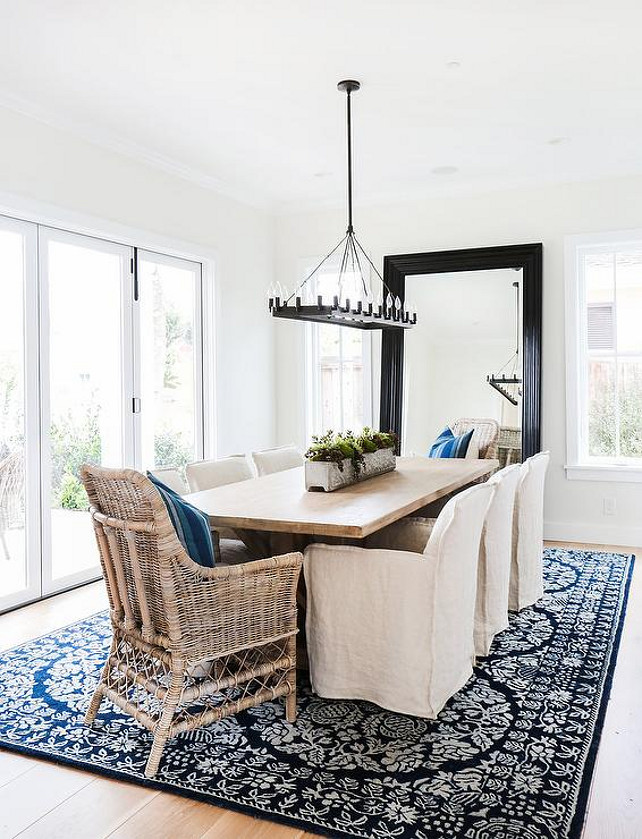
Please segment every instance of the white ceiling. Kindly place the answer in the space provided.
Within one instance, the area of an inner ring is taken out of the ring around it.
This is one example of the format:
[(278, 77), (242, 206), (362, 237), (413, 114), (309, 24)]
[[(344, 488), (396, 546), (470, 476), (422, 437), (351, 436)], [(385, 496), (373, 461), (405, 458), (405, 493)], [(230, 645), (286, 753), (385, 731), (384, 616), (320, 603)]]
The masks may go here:
[[(0, 0), (0, 103), (239, 197), (280, 210), (342, 203), (344, 194), (344, 98), (336, 90), (336, 81), (350, 76), (364, 83), (354, 102), (357, 201), (368, 202), (533, 183), (576, 180), (642, 171), (642, 51), (640, 47), (642, 4), (637, 0), (426, 0), (316, 0), (39, 0)], [(433, 174), (433, 168), (458, 167), (455, 174)]]

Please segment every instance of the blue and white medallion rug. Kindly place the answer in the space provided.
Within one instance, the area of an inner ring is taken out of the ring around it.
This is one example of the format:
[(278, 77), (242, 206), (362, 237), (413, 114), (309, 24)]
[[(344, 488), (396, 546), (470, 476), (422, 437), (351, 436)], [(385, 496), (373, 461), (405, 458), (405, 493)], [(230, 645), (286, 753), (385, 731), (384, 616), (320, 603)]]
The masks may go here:
[[(168, 743), (157, 779), (149, 785), (330, 836), (379, 839), (575, 839), (580, 836), (625, 610), (634, 559), (624, 555), (548, 549), (545, 562), (546, 595), (539, 604), (511, 617), (510, 628), (496, 638), (492, 652), (461, 692), (452, 698), (436, 722), (386, 712), (369, 703), (320, 700), (301, 687), (296, 725), (286, 723), (281, 703), (268, 703), (205, 729), (176, 738)], [(108, 619), (103, 613), (5, 653), (0, 659), (0, 746), (144, 784), (143, 772), (151, 741), (148, 732), (104, 701), (95, 729), (84, 728), (82, 719), (106, 653), (110, 634)]]

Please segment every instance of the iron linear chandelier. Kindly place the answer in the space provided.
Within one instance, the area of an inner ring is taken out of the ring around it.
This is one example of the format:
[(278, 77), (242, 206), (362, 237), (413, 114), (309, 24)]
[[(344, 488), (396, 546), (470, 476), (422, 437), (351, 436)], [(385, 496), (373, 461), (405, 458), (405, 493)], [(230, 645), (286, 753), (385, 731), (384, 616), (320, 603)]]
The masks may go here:
[[(404, 305), (398, 295), (394, 298), (379, 272), (355, 235), (353, 225), (352, 188), (352, 149), (351, 94), (360, 89), (360, 82), (353, 80), (345, 80), (338, 83), (338, 90), (347, 94), (347, 186), (348, 222), (346, 234), (339, 242), (304, 279), (291, 294), (278, 283), (268, 291), (269, 309), (273, 317), (295, 320), (335, 324), (362, 329), (411, 328), (417, 321), (417, 310)], [(336, 290), (330, 303), (318, 292), (314, 300), (311, 280), (318, 275), (322, 268), (337, 253), (341, 254)], [(370, 280), (364, 273), (364, 268), (373, 270), (381, 283), (381, 289), (375, 301)], [(353, 295), (352, 300), (348, 295), (347, 284), (352, 286)]]
[[(515, 352), (497, 373), (492, 373), (486, 377), (488, 384), (498, 392), (514, 406), (518, 406), (518, 400), (522, 395), (522, 378), (520, 374), (520, 342), (519, 337), (520, 333), (519, 322), (519, 299), (520, 291), (519, 282), (513, 282), (513, 287), (515, 291)], [(509, 375), (505, 371), (511, 364), (511, 369)]]

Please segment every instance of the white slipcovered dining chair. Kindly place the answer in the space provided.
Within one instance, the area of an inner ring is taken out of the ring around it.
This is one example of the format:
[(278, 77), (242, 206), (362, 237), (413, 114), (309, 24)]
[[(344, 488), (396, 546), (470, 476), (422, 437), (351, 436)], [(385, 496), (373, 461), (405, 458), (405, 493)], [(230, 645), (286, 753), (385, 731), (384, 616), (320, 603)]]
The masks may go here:
[(321, 697), (363, 699), (393, 711), (434, 719), (447, 701), (470, 679), (474, 657), (473, 631), (479, 545), (485, 514), (496, 487), (486, 483), (463, 491), (448, 502), (434, 526), (423, 553), (333, 545), (313, 544), (306, 549), (304, 563), (307, 597), (306, 627), (312, 689)]
[(537, 602), (543, 595), (543, 515), (545, 479), (550, 459), (549, 451), (529, 457), (521, 466), (520, 480), (516, 491), (513, 521), (513, 544), (509, 596), (509, 610), (518, 611)]
[[(516, 489), (521, 476), (521, 464), (514, 464), (494, 474), (487, 482), (495, 491), (486, 513), (480, 543), (474, 630), (475, 654), (480, 657), (488, 656), (493, 637), (508, 627), (508, 605), (513, 543), (513, 517)], [(407, 517), (368, 537), (366, 546), (419, 552), (423, 551), (438, 518)]]
[(302, 452), (293, 444), (288, 444), (283, 446), (252, 452), (252, 457), (259, 477), (281, 471), (304, 465), (304, 458)]
[(521, 464), (513, 464), (496, 473), (489, 479), (488, 484), (495, 486), (495, 493), (488, 509), (482, 533), (478, 571), (474, 638), (476, 655), (481, 657), (488, 656), (494, 636), (508, 628), (508, 604), (512, 559), (513, 523), (516, 489), (521, 477)]
[(245, 455), (233, 455), (216, 460), (210, 460), (198, 461), (188, 464), (185, 469), (187, 479), (191, 492), (201, 491), (250, 479), (255, 475)]
[[(244, 455), (233, 455), (219, 460), (197, 461), (186, 465), (186, 474), (191, 492), (198, 492), (250, 479), (254, 476), (252, 468)], [(238, 539), (237, 535), (232, 529), (224, 527), (211, 527), (217, 561), (225, 565), (235, 565), (244, 563), (256, 558), (242, 540)]]
[(189, 492), (189, 488), (179, 469), (175, 467), (167, 466), (162, 467), (156, 467), (148, 472), (168, 487), (181, 495), (183, 495)]

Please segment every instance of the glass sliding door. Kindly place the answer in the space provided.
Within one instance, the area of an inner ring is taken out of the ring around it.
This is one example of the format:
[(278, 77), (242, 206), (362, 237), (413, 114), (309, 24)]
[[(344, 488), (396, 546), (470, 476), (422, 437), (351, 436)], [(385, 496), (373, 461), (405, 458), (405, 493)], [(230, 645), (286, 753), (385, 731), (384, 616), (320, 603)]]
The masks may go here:
[(35, 225), (0, 217), (0, 280), (1, 288), (0, 323), (0, 611), (40, 595), (40, 535), (38, 509), (39, 494), (38, 411), (37, 229)]
[(99, 576), (99, 559), (92, 527), (87, 510), (88, 501), (79, 477), (79, 468), (84, 463), (117, 467), (134, 464), (132, 408), (133, 376), (131, 248), (104, 241), (44, 228), (40, 229), (42, 363), (42, 470), (43, 592), (49, 593)]
[(0, 216), (0, 612), (100, 577), (99, 557), (79, 468), (85, 463), (119, 468), (127, 466), (141, 470), (166, 465), (182, 468), (186, 463), (204, 456), (204, 392), (203, 287), (202, 264), (99, 239)]
[(139, 434), (140, 444), (139, 459), (143, 468), (158, 466), (173, 466), (181, 468), (187, 463), (203, 456), (202, 389), (202, 352), (201, 315), (202, 309), (201, 264), (146, 251), (138, 250), (137, 255), (138, 323), (140, 359), (136, 392), (140, 394)]

